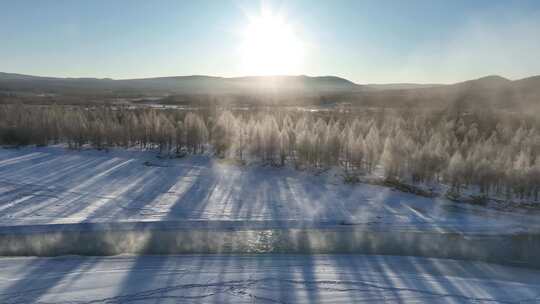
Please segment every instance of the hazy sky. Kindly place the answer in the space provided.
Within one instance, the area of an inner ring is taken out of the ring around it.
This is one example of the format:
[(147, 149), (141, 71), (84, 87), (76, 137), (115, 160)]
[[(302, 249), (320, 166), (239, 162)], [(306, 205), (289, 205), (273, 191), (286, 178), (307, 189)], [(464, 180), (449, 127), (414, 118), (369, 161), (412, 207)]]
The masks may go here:
[[(337, 75), (359, 83), (406, 82), (453, 82), (493, 74), (497, 74), (514, 79), (540, 74), (540, 1), (454, 0), (408, 1), (330, 1), (212, 1), (62, 0), (0, 0), (0, 71), (51, 76), (127, 78), (200, 74), (223, 76), (238, 76), (246, 74), (258, 74), (257, 66), (275, 66), (290, 74)], [(286, 24), (287, 38), (283, 44), (298, 43), (301, 55), (294, 53), (286, 47), (268, 50), (264, 44), (266, 38), (283, 32), (273, 32), (268, 35), (256, 31), (246, 38), (246, 30), (262, 12), (268, 12)], [(246, 56), (251, 60), (246, 69)]]

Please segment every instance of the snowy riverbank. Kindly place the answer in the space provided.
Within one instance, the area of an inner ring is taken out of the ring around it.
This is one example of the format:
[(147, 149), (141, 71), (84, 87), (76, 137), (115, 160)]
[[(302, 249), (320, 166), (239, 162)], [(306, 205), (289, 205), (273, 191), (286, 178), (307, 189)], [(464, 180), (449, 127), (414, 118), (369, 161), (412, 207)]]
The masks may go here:
[(8, 304), (17, 303), (250, 303), (437, 303), (534, 303), (539, 301), (540, 271), (484, 263), (408, 257), (347, 255), (316, 255), (312, 256), (272, 255), (243, 256), (227, 255), (188, 255), (178, 256), (62, 257), (58, 258), (0, 258), (0, 302)]
[(305, 221), (312, 225), (325, 223), (365, 225), (379, 229), (393, 229), (455, 231), (477, 233), (510, 233), (540, 231), (537, 215), (496, 211), (484, 207), (457, 203), (444, 199), (421, 197), (380, 186), (363, 184), (347, 185), (331, 173), (316, 175), (291, 169), (255, 166), (238, 166), (222, 163), (204, 156), (189, 156), (183, 159), (157, 159), (154, 152), (115, 150), (109, 152), (92, 150), (72, 151), (57, 147), (0, 149), (0, 226), (97, 222), (184, 221), (221, 221), (249, 225), (258, 221), (283, 226)]

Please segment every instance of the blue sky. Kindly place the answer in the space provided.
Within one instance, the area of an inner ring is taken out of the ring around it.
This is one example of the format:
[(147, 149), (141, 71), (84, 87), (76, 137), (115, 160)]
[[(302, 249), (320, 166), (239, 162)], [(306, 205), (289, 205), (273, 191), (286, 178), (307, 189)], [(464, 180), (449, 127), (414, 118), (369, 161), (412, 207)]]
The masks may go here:
[(245, 72), (241, 69), (242, 55), (238, 48), (243, 38), (238, 33), (249, 24), (248, 16), (256, 15), (264, 8), (282, 16), (293, 29), (297, 38), (302, 41), (303, 51), (302, 63), (289, 72), (293, 74), (322, 75), (337, 75), (361, 83), (416, 82), (453, 82), (493, 74), (497, 74), (514, 79), (540, 74), (540, 1), (450, 1), (442, 0), (420, 1), (236, 1), (214, 1), (70, 0), (0, 0), (0, 71), (51, 76), (130, 78), (160, 76), (202, 74), (222, 76), (242, 76)]

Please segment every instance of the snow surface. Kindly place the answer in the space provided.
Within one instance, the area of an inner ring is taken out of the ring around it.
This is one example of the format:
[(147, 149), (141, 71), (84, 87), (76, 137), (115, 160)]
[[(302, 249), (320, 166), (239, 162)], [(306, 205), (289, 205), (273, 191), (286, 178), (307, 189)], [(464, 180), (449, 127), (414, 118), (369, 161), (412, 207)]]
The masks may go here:
[[(0, 253), (8, 255), (41, 255), (139, 252), (148, 253), (206, 252), (205, 247), (219, 246), (207, 252), (302, 252), (303, 247), (320, 247), (317, 252), (341, 252), (418, 255), (495, 261), (538, 268), (537, 256), (540, 225), (538, 214), (510, 213), (439, 199), (421, 197), (374, 185), (347, 185), (332, 171), (317, 175), (288, 168), (263, 167), (259, 165), (237, 166), (205, 156), (189, 156), (183, 159), (158, 159), (155, 152), (113, 150), (109, 152), (90, 150), (72, 151), (59, 147), (0, 149)], [(356, 303), (360, 302), (417, 303), (540, 303), (540, 271), (471, 261), (372, 255), (311, 255), (260, 254), (256, 255), (190, 255), (90, 257), (67, 256), (52, 258), (0, 258), (0, 303), (292, 303)], [(355, 250), (337, 250), (338, 246)]]
[(109, 152), (92, 150), (73, 151), (58, 147), (0, 149), (0, 226), (71, 223), (145, 221), (183, 221), (233, 222), (244, 224), (265, 222), (285, 226), (300, 222), (308, 222), (314, 225), (326, 223), (364, 225), (381, 229), (425, 229), (489, 233), (510, 233), (528, 231), (539, 231), (538, 215), (508, 213), (446, 200), (421, 197), (380, 186), (363, 184), (355, 185), (343, 184), (340, 178), (331, 173), (317, 175), (288, 168), (263, 167), (259, 165), (243, 166), (227, 164), (205, 156), (189, 156), (183, 159), (158, 159), (155, 152), (113, 150)]
[(0, 258), (0, 302), (6, 304), (23, 303), (361, 303), (540, 303), (540, 271), (502, 266), (484, 263), (410, 257), (347, 255), (315, 255), (311, 256), (273, 255), (244, 256), (226, 255), (189, 255), (181, 256), (62, 257), (56, 258)]

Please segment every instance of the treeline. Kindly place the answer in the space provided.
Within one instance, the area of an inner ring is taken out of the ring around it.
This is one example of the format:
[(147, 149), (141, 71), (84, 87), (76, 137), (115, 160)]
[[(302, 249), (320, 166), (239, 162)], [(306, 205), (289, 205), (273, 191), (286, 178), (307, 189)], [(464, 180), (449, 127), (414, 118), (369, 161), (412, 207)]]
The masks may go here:
[(43, 107), (12, 105), (5, 105), (0, 108), (0, 141), (4, 144), (33, 144), (66, 143), (73, 149), (87, 144), (100, 149), (111, 147), (124, 147), (155, 148), (164, 153), (201, 153), (206, 150), (220, 157), (236, 159), (242, 162), (261, 161), (275, 165), (291, 165), (297, 168), (319, 168), (342, 167), (348, 178), (369, 174), (381, 174), (387, 179), (401, 182), (447, 184), (452, 192), (459, 193), (467, 189), (476, 189), (484, 194), (538, 200), (540, 191), (540, 122), (538, 118), (504, 112), (447, 110), (441, 111), (405, 111), (388, 110), (348, 112), (326, 111), (313, 113), (278, 109), (250, 111), (211, 111), (196, 113), (172, 110), (139, 109), (99, 107), (89, 109), (80, 107)]
[(333, 166), (341, 166), (349, 176), (375, 173), (375, 169), (381, 170), (386, 179), (417, 183), (447, 183), (452, 191), (458, 193), (467, 188), (474, 187), (485, 195), (494, 194), (501, 196), (538, 199), (540, 191), (540, 127), (538, 119), (528, 119), (503, 112), (471, 113), (448, 111), (413, 113), (409, 111), (393, 112), (376, 115), (356, 115), (334, 114), (324, 118), (313, 115), (266, 114), (246, 117), (233, 115), (229, 112), (222, 113), (213, 128), (214, 139), (213, 144), (217, 155), (241, 159), (255, 158), (282, 165), (290, 161), (297, 167), (310, 167), (325, 168)]
[(89, 108), (85, 107), (61, 106), (29, 106), (18, 104), (0, 106), (0, 144), (9, 145), (26, 145), (30, 144), (43, 145), (63, 143), (67, 143), (69, 148), (78, 149), (86, 145), (99, 149), (104, 149), (115, 147), (149, 149), (157, 149), (161, 152), (172, 152), (179, 153), (183, 151), (191, 153), (202, 153), (206, 148), (209, 136), (205, 121), (197, 114), (178, 111), (165, 111), (149, 109), (133, 109), (102, 106)]

